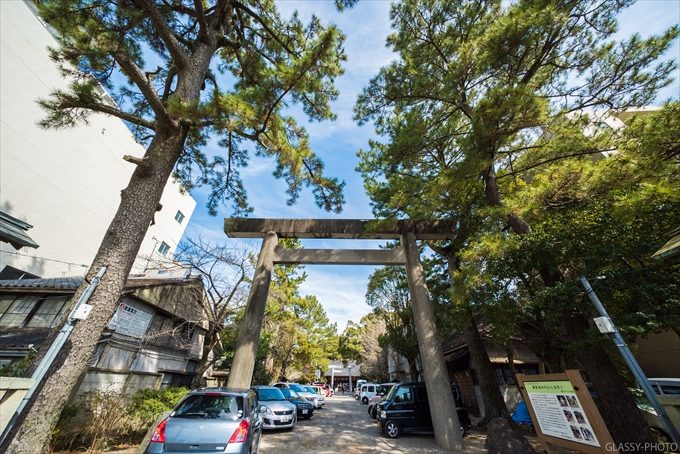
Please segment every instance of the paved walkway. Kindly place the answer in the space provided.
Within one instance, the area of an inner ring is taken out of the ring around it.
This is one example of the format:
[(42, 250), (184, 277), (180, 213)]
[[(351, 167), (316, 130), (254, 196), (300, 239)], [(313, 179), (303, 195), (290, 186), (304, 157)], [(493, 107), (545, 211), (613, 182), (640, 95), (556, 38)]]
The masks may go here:
[[(404, 434), (397, 439), (389, 439), (379, 432), (375, 421), (367, 415), (367, 406), (356, 401), (350, 396), (339, 396), (326, 399), (326, 408), (315, 411), (311, 420), (299, 420), (293, 431), (264, 431), (259, 452), (265, 454), (276, 453), (353, 454), (374, 453), (381, 454), (442, 453), (447, 452), (436, 447), (433, 435)], [(465, 438), (464, 453), (485, 453), (484, 445), (484, 436), (473, 434)]]

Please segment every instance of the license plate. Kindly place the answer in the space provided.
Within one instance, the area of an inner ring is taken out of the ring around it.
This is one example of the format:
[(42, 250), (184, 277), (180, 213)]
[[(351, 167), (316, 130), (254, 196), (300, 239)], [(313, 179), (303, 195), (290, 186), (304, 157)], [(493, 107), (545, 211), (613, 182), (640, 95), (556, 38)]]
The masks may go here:
[(303, 409), (302, 412), (302, 414), (307, 414), (308, 412), (308, 410), (307, 409)]
[(288, 416), (282, 416), (281, 418), (281, 422), (288, 422), (290, 419), (290, 417)]

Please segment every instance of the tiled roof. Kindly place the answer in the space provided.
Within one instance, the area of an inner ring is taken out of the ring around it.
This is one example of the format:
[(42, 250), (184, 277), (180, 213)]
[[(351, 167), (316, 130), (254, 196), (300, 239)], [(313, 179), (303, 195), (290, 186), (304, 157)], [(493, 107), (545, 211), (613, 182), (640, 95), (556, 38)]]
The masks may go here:
[(83, 278), (81, 277), (61, 277), (57, 278), (24, 279), (12, 280), (0, 280), (0, 289), (39, 289), (62, 290), (70, 290), (74, 291), (81, 285)]
[[(83, 281), (83, 277), (59, 277), (57, 278), (23, 279), (13, 280), (0, 280), (0, 289), (38, 289), (61, 290), (71, 290), (75, 291)], [(129, 278), (125, 287), (127, 289), (133, 289), (176, 284), (184, 284), (194, 282), (201, 277), (192, 277), (190, 278)]]

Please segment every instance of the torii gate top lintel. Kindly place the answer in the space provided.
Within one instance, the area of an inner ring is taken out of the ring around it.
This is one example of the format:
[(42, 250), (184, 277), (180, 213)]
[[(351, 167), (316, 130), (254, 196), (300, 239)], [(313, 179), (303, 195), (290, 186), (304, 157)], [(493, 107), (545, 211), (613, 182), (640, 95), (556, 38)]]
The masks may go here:
[(403, 234), (411, 233), (419, 240), (439, 240), (450, 238), (455, 233), (455, 222), (448, 220), (385, 220), (375, 219), (371, 220), (349, 219), (316, 219), (252, 218), (225, 218), (224, 229), (228, 237), (235, 238), (263, 238), (267, 232), (275, 232), (279, 238), (296, 238), (305, 239), (309, 238), (330, 239), (399, 239)]

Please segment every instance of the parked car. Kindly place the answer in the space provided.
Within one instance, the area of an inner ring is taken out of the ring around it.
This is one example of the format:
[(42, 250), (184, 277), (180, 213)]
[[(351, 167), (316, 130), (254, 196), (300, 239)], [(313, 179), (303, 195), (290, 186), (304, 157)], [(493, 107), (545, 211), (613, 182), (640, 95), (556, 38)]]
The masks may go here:
[(379, 384), (371, 383), (366, 383), (361, 385), (359, 395), (359, 400), (364, 404), (368, 404), (370, 398), (375, 396), (378, 392)]
[(297, 414), (298, 418), (301, 417), (304, 419), (309, 419), (313, 416), (314, 406), (309, 401), (300, 396), (297, 392), (290, 388), (279, 388), (288, 401), (292, 403), (296, 406), (297, 410)]
[(354, 391), (354, 396), (355, 400), (359, 400), (359, 396), (361, 388), (362, 385), (368, 382), (367, 381), (367, 380), (360, 379), (356, 381)]
[(262, 429), (293, 429), (297, 421), (297, 409), (296, 405), (288, 401), (280, 389), (275, 387), (267, 386), (256, 386), (252, 388), (255, 391), (259, 406), (258, 409), (263, 421)]
[(325, 397), (329, 397), (333, 395), (334, 391), (331, 387), (331, 386), (325, 383), (318, 383), (318, 382), (313, 384), (314, 386), (318, 386), (322, 388), (323, 389), (325, 393), (324, 395)]
[(321, 388), (310, 385), (306, 385), (308, 386), (303, 386), (303, 388), (312, 393), (316, 395), (316, 399), (314, 401), (314, 405), (316, 409), (323, 408), (325, 405), (325, 399), (324, 394), (325, 394)]
[(177, 405), (168, 417), (156, 427), (145, 452), (149, 454), (171, 452), (179, 454), (201, 452), (244, 453), (254, 453), (258, 451), (262, 428), (262, 420), (258, 410), (256, 394), (253, 390), (232, 390), (225, 388), (205, 388), (188, 393)]
[(288, 388), (293, 389), (302, 397), (311, 403), (316, 408), (321, 408), (321, 405), (319, 401), (319, 397), (315, 392), (307, 390), (304, 386), (296, 383), (279, 382), (272, 385), (281, 389)]
[[(378, 427), (387, 437), (396, 438), (404, 432), (410, 431), (419, 432), (431, 432), (433, 428), (426, 386), (423, 382), (399, 384), (393, 387), (384, 400), (377, 405), (377, 415)], [(456, 385), (452, 384), (452, 391), (460, 424), (461, 434), (466, 435), (471, 426), (469, 415), (463, 404), (462, 397)]]
[(377, 404), (385, 399), (385, 397), (389, 392), (391, 388), (400, 383), (396, 382), (393, 383), (392, 382), (388, 383), (384, 383), (380, 384), (377, 394), (369, 399), (367, 412), (372, 419), (376, 419), (377, 415)]

